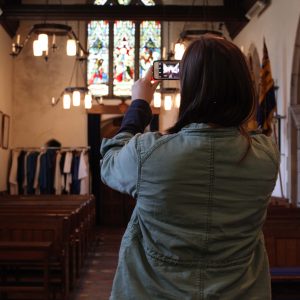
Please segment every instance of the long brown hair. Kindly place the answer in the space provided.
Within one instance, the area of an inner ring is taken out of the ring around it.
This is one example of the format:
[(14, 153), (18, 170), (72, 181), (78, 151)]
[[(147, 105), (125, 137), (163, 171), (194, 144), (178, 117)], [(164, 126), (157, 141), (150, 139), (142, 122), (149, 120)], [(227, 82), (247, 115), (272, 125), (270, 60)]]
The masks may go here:
[(192, 42), (185, 52), (180, 67), (181, 105), (179, 111), (179, 115), (178, 120), (175, 125), (168, 130), (169, 133), (176, 133), (183, 127), (191, 123), (212, 123), (224, 127), (236, 127), (240, 128), (242, 134), (245, 134), (244, 126), (249, 118), (253, 114), (256, 109), (256, 96), (247, 62), (243, 54), (237, 46), (222, 38), (210, 35), (205, 35), (193, 42)]

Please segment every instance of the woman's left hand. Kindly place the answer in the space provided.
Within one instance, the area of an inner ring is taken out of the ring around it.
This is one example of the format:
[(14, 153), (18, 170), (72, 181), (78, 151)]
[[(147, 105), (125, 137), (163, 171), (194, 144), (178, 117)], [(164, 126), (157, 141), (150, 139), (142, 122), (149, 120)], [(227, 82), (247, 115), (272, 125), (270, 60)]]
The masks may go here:
[(141, 99), (147, 101), (149, 104), (153, 98), (153, 95), (160, 81), (154, 80), (153, 82), (152, 77), (153, 67), (150, 67), (146, 73), (144, 77), (136, 81), (132, 87), (132, 100)]

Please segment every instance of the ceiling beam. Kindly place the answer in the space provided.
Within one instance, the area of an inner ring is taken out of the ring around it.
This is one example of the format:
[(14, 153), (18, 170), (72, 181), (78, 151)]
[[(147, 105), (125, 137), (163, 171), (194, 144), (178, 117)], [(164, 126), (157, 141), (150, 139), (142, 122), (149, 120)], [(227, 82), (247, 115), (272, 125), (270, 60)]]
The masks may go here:
[(131, 20), (138, 21), (147, 20), (170, 21), (206, 21), (210, 22), (214, 21), (218, 22), (247, 22), (246, 18), (237, 7), (229, 9), (223, 6), (182, 6), (172, 5), (164, 6), (160, 5), (152, 6), (100, 6), (87, 4), (83, 5), (24, 5), (8, 4), (2, 7), (3, 13), (0, 19), (9, 20), (82, 20)]

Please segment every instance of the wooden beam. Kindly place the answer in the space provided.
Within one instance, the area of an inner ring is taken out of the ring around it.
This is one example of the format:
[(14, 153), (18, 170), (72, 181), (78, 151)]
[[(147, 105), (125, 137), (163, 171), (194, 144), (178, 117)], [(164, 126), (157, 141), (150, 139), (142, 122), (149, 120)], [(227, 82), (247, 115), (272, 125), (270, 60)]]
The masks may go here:
[(5, 30), (10, 37), (13, 38), (15, 35), (19, 26), (19, 21), (10, 21), (0, 20), (0, 25), (2, 25)]
[[(240, 11), (241, 15), (245, 16), (248, 10), (251, 6), (257, 0), (224, 0), (224, 5), (229, 12), (230, 10), (235, 9)], [(245, 20), (241, 22), (239, 21), (228, 21), (230, 20), (225, 21), (225, 24), (231, 38), (234, 39), (244, 27), (248, 24), (249, 20), (245, 17)]]
[[(122, 103), (118, 105), (104, 105), (102, 104), (93, 106), (91, 109), (87, 110), (87, 113), (92, 114), (117, 114), (124, 115), (127, 110), (129, 106), (127, 104), (123, 103)], [(156, 108), (152, 107), (151, 106), (152, 114), (156, 115), (160, 114), (160, 108)]]
[(228, 9), (223, 6), (189, 6), (171, 5), (165, 6), (161, 5), (151, 6), (100, 6), (88, 4), (84, 5), (26, 5), (6, 4), (3, 8), (3, 13), (0, 19), (11, 20), (41, 20), (45, 19), (50, 20), (131, 20), (139, 21), (146, 20), (173, 21), (218, 21), (223, 22), (227, 21), (236, 22), (243, 22), (248, 21), (238, 8), (234, 8)]

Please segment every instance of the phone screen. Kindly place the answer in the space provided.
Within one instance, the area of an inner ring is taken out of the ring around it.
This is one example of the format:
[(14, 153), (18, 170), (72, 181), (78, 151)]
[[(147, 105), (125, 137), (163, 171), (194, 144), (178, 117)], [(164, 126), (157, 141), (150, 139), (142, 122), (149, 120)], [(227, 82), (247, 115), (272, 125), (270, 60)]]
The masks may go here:
[(160, 60), (158, 61), (154, 61), (153, 66), (153, 75), (154, 79), (159, 80), (179, 80), (179, 70), (180, 62), (176, 60), (172, 60), (166, 61), (168, 60)]

